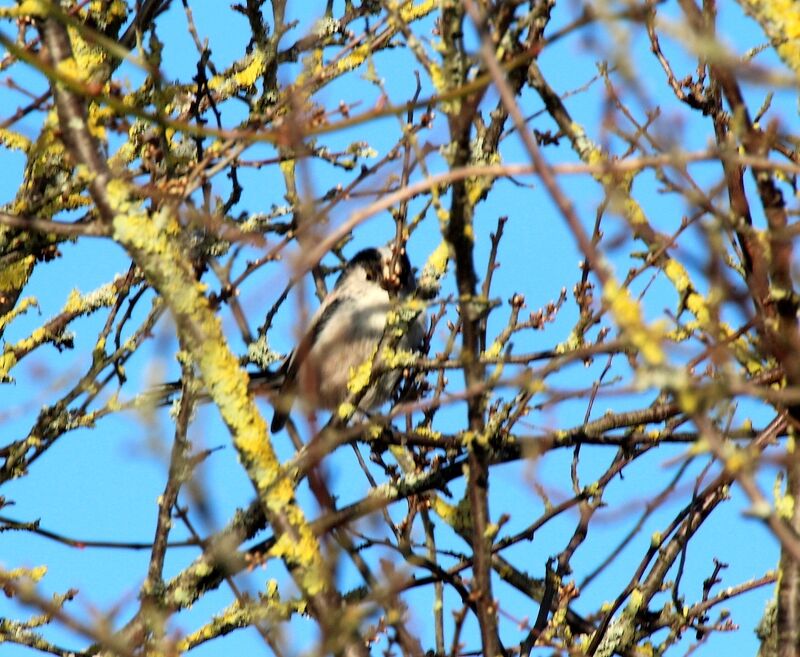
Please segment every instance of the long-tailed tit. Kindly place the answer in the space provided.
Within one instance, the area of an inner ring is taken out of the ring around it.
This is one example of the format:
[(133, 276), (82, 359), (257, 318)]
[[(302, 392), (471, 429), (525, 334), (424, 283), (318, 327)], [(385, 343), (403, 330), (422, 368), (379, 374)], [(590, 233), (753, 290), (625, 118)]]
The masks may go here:
[[(271, 426), (272, 432), (280, 432), (297, 397), (310, 408), (335, 409), (349, 397), (348, 383), (352, 370), (375, 358), (373, 366), (380, 367), (381, 357), (375, 353), (386, 329), (387, 317), (395, 302), (413, 293), (416, 287), (416, 281), (406, 253), (394, 253), (390, 247), (364, 249), (356, 254), (346, 265), (333, 288), (312, 317), (306, 330), (297, 346), (280, 368), (285, 377), (275, 398), (275, 412)], [(359, 409), (367, 410), (377, 407), (389, 399), (399, 380), (400, 371), (392, 370), (381, 374), (364, 393), (358, 404)], [(396, 345), (396, 349), (417, 350), (421, 346), (425, 331), (425, 316), (422, 312), (410, 324)]]

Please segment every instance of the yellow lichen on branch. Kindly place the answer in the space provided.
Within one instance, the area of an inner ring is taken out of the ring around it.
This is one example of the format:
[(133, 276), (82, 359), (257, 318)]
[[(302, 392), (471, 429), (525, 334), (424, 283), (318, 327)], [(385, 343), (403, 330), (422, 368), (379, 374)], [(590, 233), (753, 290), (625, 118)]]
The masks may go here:
[(34, 256), (30, 255), (22, 258), (12, 264), (8, 265), (0, 270), (0, 297), (12, 291), (20, 289), (26, 284), (35, 260)]
[(411, 22), (429, 14), (438, 7), (438, 2), (435, 0), (424, 0), (416, 5), (410, 0), (402, 4), (400, 11), (400, 17), (407, 23)]
[(701, 328), (708, 328), (710, 316), (707, 300), (697, 292), (683, 265), (668, 254), (663, 237), (653, 230), (641, 205), (632, 195), (632, 187), (636, 175), (635, 171), (622, 174), (613, 174), (602, 171), (603, 164), (611, 168), (612, 162), (605, 152), (591, 140), (580, 125), (574, 122), (569, 127), (572, 144), (584, 163), (594, 166), (600, 166), (599, 172), (592, 174), (596, 180), (603, 185), (612, 203), (612, 208), (618, 212), (625, 218), (634, 234), (645, 242), (652, 253), (655, 253), (659, 264), (678, 293), (684, 307), (693, 314)]
[(27, 153), (31, 146), (31, 140), (19, 133), (10, 130), (6, 128), (0, 128), (0, 144), (12, 150), (18, 150)]
[(664, 332), (656, 327), (647, 325), (642, 316), (642, 310), (639, 304), (631, 298), (629, 290), (620, 286), (617, 281), (612, 278), (603, 286), (603, 297), (621, 333), (641, 355), (647, 364), (651, 366), (660, 366), (664, 364), (666, 359), (662, 343)]
[(183, 348), (189, 354), (231, 433), (240, 459), (257, 491), (268, 517), (280, 514), (288, 523), (290, 532), (284, 532), (275, 549), (293, 567), (298, 584), (306, 594), (315, 595), (325, 587), (324, 569), (319, 545), (301, 510), (296, 503), (291, 479), (284, 474), (268, 437), (267, 427), (248, 390), (248, 378), (228, 346), (219, 319), (212, 310), (205, 294), (205, 287), (197, 280), (175, 237), (179, 232), (178, 222), (166, 209), (149, 218), (142, 203), (133, 196), (125, 183), (115, 180), (109, 185), (108, 198), (114, 202), (113, 236), (131, 254), (150, 282), (160, 293), (173, 315)]
[(220, 93), (225, 97), (231, 96), (239, 90), (252, 88), (264, 72), (267, 65), (267, 56), (261, 49), (256, 49), (241, 62), (236, 63), (232, 70), (214, 76), (209, 83), (209, 88)]
[(305, 601), (292, 599), (285, 602), (281, 600), (276, 581), (271, 579), (267, 584), (265, 593), (260, 594), (257, 600), (250, 602), (237, 599), (221, 612), (213, 617), (210, 622), (182, 638), (177, 644), (176, 649), (182, 653), (208, 641), (225, 634), (235, 629), (251, 626), (256, 623), (261, 622), (269, 624), (289, 619), (294, 613), (303, 613), (305, 609)]
[[(102, 307), (109, 307), (116, 301), (119, 279), (115, 280), (83, 296), (76, 289), (70, 293), (60, 313), (32, 332), (25, 338), (13, 344), (6, 344), (0, 359), (0, 381), (9, 380), (10, 370), (15, 367), (21, 358), (40, 346), (49, 342), (57, 344), (64, 343), (66, 328), (71, 321), (80, 316), (89, 314)], [(17, 316), (36, 303), (35, 299), (29, 298), (18, 303), (15, 310), (0, 318), (0, 330)]]
[(798, 75), (800, 75), (800, 5), (794, 0), (738, 0), (742, 8), (760, 24), (765, 34), (769, 37), (782, 61)]
[(46, 574), (49, 568), (45, 565), (42, 565), (30, 568), (23, 567), (10, 570), (0, 570), (0, 582), (11, 582), (23, 579), (27, 579), (35, 583), (39, 582)]

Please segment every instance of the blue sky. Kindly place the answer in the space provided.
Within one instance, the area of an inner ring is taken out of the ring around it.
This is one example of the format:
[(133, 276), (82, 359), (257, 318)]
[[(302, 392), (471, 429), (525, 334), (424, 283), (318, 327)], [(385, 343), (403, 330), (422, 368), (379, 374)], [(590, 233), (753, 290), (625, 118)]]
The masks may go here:
[[(0, 493), (15, 503), (1, 512), (20, 521), (40, 518), (44, 528), (84, 539), (151, 540), (172, 436), (169, 416), (124, 414), (101, 422), (95, 429), (73, 431), (40, 459), (27, 477), (8, 484)], [(502, 180), (476, 212), (476, 260), (479, 275), (484, 273), (497, 216), (508, 215), (493, 293), (504, 304), (490, 319), (490, 336), (506, 324), (510, 294), (523, 293), (530, 311), (543, 306), (578, 281), (580, 255), (562, 219), (536, 178), (522, 176), (523, 188)], [(149, 556), (148, 551), (73, 549), (17, 531), (0, 534), (0, 565), (6, 568), (49, 564), (41, 590), (50, 593), (78, 587), (80, 595), (67, 609), (86, 619), (115, 608), (115, 625), (132, 612)], [(759, 523), (742, 515), (748, 504), (735, 486), (730, 499), (702, 528), (687, 555), (685, 586), (688, 601), (700, 599), (702, 580), (711, 573), (713, 556), (729, 564), (722, 586), (731, 586), (757, 576), (777, 564), (778, 545)], [(74, 322), (75, 350), (59, 353), (47, 346), (14, 371), (15, 381), (0, 390), (0, 424), (9, 440), (24, 437), (41, 405), (53, 401), (86, 365), (105, 313)], [(39, 308), (14, 321), (4, 337), (11, 344), (57, 313), (72, 289), (88, 292), (128, 269), (126, 253), (108, 241), (84, 240), (60, 245), (61, 258), (38, 265), (24, 294), (36, 297)], [(614, 547), (643, 510), (644, 503), (665, 486), (686, 448), (678, 446), (650, 453), (610, 486), (588, 543), (576, 553), (573, 564), (578, 582)], [(512, 513), (501, 535), (510, 535), (530, 523), (543, 510), (532, 484), (544, 485), (556, 502), (568, 495), (571, 452), (561, 451), (535, 461), (501, 466), (493, 473), (491, 514)], [(214, 409), (202, 408), (190, 434), (197, 448), (221, 446), (198, 471), (197, 478), (211, 501), (211, 518), (196, 518), (204, 535), (222, 526), (236, 508), (248, 504), (253, 493)], [(642, 98), (661, 107), (665, 135), (693, 150), (707, 145), (710, 126), (686, 114), (666, 91), (663, 75), (641, 34), (625, 47), (631, 51)], [(543, 51), (540, 66), (560, 94), (581, 87), (597, 74), (593, 62), (613, 51), (613, 35), (593, 28), (594, 41), (567, 38)], [(584, 589), (574, 608), (587, 612), (612, 597), (635, 568), (651, 533), (661, 530), (689, 497), (686, 490), (648, 519), (644, 530), (604, 574)], [(198, 33), (209, 41), (219, 69), (240, 58), (247, 44), (244, 18), (215, 3), (192, 2)], [(741, 632), (717, 635), (694, 654), (754, 654), (758, 646), (752, 631), (773, 588), (765, 587), (727, 604)], [(129, 362), (130, 391), (176, 376), (175, 343), (169, 319), (160, 320), (153, 340)], [(165, 44), (163, 69), (167, 79), (188, 79), (194, 72), (196, 53), (187, 35), (180, 2), (159, 20), (158, 34)], [(510, 548), (507, 558), (542, 577), (545, 559), (561, 550), (574, 529), (575, 513), (544, 527), (534, 541)], [(277, 168), (241, 170), (244, 193), (233, 214), (264, 212), (285, 202)], [(654, 224), (669, 233), (688, 210), (678, 197), (660, 194), (653, 176), (643, 173), (633, 189)], [(254, 329), (285, 284), (286, 271), (269, 267), (242, 286), (241, 300)], [(403, 102), (413, 93), (415, 63), (408, 53), (395, 50), (373, 58), (392, 102)], [(381, 155), (397, 140), (398, 120), (388, 117), (322, 138), (333, 149), (363, 138)], [(370, 485), (363, 477), (353, 477), (353, 455), (342, 449), (325, 460), (331, 486), (343, 504), (367, 494)], [(565, 339), (577, 316), (569, 302), (556, 321), (543, 331), (522, 333), (513, 342), (519, 352), (551, 348)], [(563, 176), (559, 181), (590, 229), (603, 191), (585, 176)], [(371, 108), (380, 96), (375, 86), (350, 76), (322, 92), (316, 100), (328, 106), (357, 97), (363, 101), (356, 111)], [(741, 53), (765, 40), (756, 25), (728, 3), (720, 3), (725, 34), (736, 34), (735, 50)], [(223, 587), (177, 618), (172, 629), (189, 632), (230, 603), (231, 593)], [(601, 80), (566, 104), (583, 126), (598, 127), (604, 109)], [(196, 655), (257, 654), (262, 639), (250, 629), (194, 650)], [(579, 425), (584, 417), (585, 399), (528, 417), (531, 429)], [(632, 286), (636, 292), (653, 285), (645, 309), (649, 320), (676, 306), (675, 291), (660, 278), (643, 277)], [(350, 256), (363, 246), (386, 242), (395, 231), (388, 212), (360, 226), (345, 251)], [(409, 595), (412, 623), (426, 646), (432, 644), (430, 590), (418, 590)], [(438, 225), (431, 216), (410, 239), (412, 263), (420, 267), (441, 238)], [(0, 202), (11, 201), (22, 178), (22, 157), (2, 150), (4, 176), (0, 177)], [(614, 454), (609, 448), (584, 448), (579, 473), (584, 485), (604, 471)], [(536, 617), (536, 606), (501, 584), (496, 591), (504, 611), (519, 619)], [(590, 384), (605, 366), (599, 359), (588, 370), (578, 363), (555, 380), (565, 387)], [(236, 578), (245, 591), (259, 592), (268, 578), (286, 579), (281, 567), (275, 564)], [(639, 394), (599, 399), (591, 417), (653, 399), (652, 389)], [(341, 181), (341, 174), (315, 162), (308, 169), (315, 196)], [(286, 353), (294, 342), (293, 323), (287, 315), (279, 319), (269, 339), (276, 350)], [(315, 17), (307, 4), (289, 2), (289, 11), (303, 8), (287, 41), (306, 33)], [(687, 244), (681, 261), (697, 260), (693, 273), (702, 272), (704, 244), (697, 233)], [(196, 553), (191, 548), (169, 553), (165, 575), (177, 574)], [(695, 68), (683, 49), (666, 39), (662, 45), (685, 75)], [(526, 162), (526, 155), (514, 135), (501, 146), (504, 162)], [(629, 239), (609, 255), (620, 277), (631, 264)], [(454, 430), (463, 419), (464, 407), (456, 406), (439, 416), (440, 431)], [(776, 94), (775, 113), (796, 119), (793, 97), (786, 91)], [(559, 3), (549, 31), (569, 23), (579, 8)], [(565, 139), (559, 147), (545, 150), (550, 162), (576, 161)], [(720, 174), (714, 165), (691, 166), (698, 182), (711, 184)], [(309, 629), (305, 620), (292, 622), (293, 648), (302, 650)], [(83, 639), (54, 628), (44, 634), (60, 644), (80, 647)], [(442, 115), (423, 139), (438, 145), (448, 140)], [(356, 199), (331, 214), (334, 226), (366, 201)], [(229, 314), (222, 312), (234, 351), (245, 351)], [(10, 108), (25, 101), (8, 89), (0, 88), (0, 106)], [(543, 107), (530, 90), (522, 96), (523, 111), (531, 113)], [(767, 89), (746, 84), (749, 102), (757, 108)], [(276, 446), (283, 459), (293, 453), (285, 436), (276, 436)], [(27, 614), (0, 598), (0, 616)], [(475, 622), (469, 620), (464, 635), (468, 647), (476, 647)], [(466, 547), (443, 529), (442, 544), (461, 551)], [(606, 233), (626, 231), (621, 219), (606, 220)], [(15, 127), (33, 137), (38, 129), (34, 119)], [(764, 471), (761, 486), (769, 492), (776, 472)], [(434, 154), (430, 160), (434, 172), (446, 169), (445, 161)], [(452, 484), (453, 502), (463, 494), (463, 480)], [(501, 631), (513, 633), (514, 620), (502, 616)], [(262, 158), (271, 148), (261, 145), (246, 155)], [(227, 109), (224, 118), (232, 126), (243, 117)], [(280, 79), (288, 81), (300, 68), (286, 66)], [(30, 654), (20, 647), (3, 647), (9, 656)], [(124, 72), (135, 86), (139, 73), (129, 65)], [(24, 79), (41, 92), (44, 83), (33, 75)], [(224, 195), (230, 183), (220, 177), (215, 190)], [(342, 581), (357, 583), (354, 573), (344, 567)], [(451, 275), (444, 282), (443, 295), (455, 291)], [(706, 461), (699, 457), (689, 468), (698, 474)], [(539, 130), (554, 129), (545, 117), (535, 124)], [(491, 107), (497, 97), (490, 91), (482, 107)], [(736, 416), (761, 412), (759, 408), (742, 408)], [(177, 525), (172, 539), (185, 538), (185, 531)], [(772, 54), (763, 53), (763, 65), (773, 65)], [(300, 497), (313, 510), (307, 490)], [(266, 416), (272, 415), (267, 402), (260, 402)], [(678, 362), (685, 357), (678, 347), (673, 355)]]

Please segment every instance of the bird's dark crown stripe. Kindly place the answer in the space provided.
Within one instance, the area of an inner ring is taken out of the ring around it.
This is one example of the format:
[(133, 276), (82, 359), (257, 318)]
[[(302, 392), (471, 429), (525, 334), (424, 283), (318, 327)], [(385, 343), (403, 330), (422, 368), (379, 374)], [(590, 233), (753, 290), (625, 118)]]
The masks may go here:
[(379, 249), (373, 247), (359, 251), (348, 263), (347, 268), (349, 269), (359, 264), (381, 263), (382, 255)]
[[(384, 255), (380, 249), (372, 247), (359, 251), (346, 265), (333, 287), (338, 288), (351, 272), (358, 267), (363, 268), (369, 279), (380, 283), (382, 287), (386, 287), (383, 283), (383, 279), (386, 273), (384, 269), (388, 263), (384, 262)], [(401, 253), (396, 260), (400, 267), (399, 278), (401, 285), (400, 290), (394, 288), (386, 290), (393, 296), (402, 291), (407, 291), (414, 286), (414, 278), (409, 258), (405, 253)]]
[(378, 249), (374, 248), (368, 248), (357, 253), (346, 265), (336, 282), (335, 287), (339, 286), (351, 272), (359, 266), (363, 268), (372, 280), (379, 280), (382, 274), (382, 255)]

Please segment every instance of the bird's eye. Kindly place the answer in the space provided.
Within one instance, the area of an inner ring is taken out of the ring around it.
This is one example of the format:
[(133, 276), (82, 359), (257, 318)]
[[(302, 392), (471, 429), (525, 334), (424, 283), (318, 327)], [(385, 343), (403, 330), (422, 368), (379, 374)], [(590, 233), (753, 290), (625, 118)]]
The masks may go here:
[(374, 279), (374, 275), (371, 273), (367, 272), (366, 275), (366, 280), (369, 281), (373, 281)]

